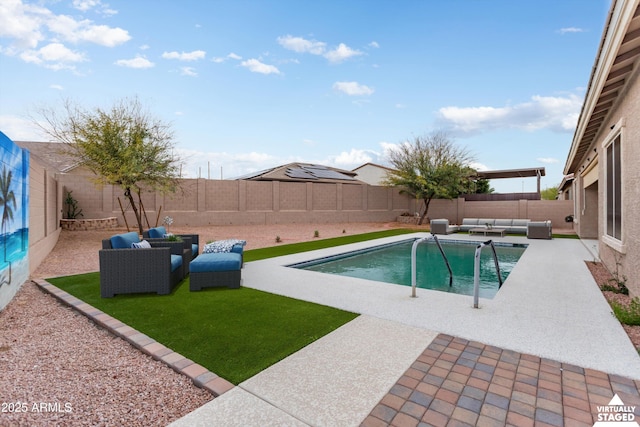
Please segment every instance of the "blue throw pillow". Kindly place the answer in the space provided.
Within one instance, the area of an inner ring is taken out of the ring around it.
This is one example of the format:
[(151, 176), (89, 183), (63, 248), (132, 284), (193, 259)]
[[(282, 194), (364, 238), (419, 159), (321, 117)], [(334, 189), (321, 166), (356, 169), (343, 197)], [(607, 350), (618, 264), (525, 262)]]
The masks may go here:
[(148, 234), (149, 234), (149, 238), (163, 238), (166, 233), (167, 235), (167, 232), (164, 226), (158, 226), (160, 227), (150, 228)]
[(140, 242), (139, 236), (137, 232), (131, 232), (127, 233), (115, 235), (110, 238), (112, 249), (118, 249), (131, 248), (133, 243), (136, 243)]

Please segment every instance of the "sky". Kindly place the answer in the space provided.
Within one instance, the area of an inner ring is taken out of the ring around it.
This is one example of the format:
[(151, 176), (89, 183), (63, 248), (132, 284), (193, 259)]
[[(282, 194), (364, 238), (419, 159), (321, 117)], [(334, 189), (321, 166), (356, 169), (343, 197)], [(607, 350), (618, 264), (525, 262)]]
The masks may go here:
[[(226, 179), (292, 162), (316, 163), (351, 170), (367, 162), (388, 166), (387, 153), (398, 145), (437, 132), (444, 132), (455, 145), (470, 152), (478, 171), (545, 167), (542, 189), (559, 185), (610, 5), (610, 0), (333, 0), (319, 1), (297, 0), (135, 0), (1, 0), (0, 5), (0, 130), (13, 140), (48, 141), (34, 123), (39, 108), (61, 108), (66, 99), (88, 109), (109, 108), (122, 99), (138, 98), (152, 116), (170, 124), (175, 136), (175, 154), (182, 159), (182, 176)], [(536, 178), (491, 180), (495, 192), (536, 191)]]

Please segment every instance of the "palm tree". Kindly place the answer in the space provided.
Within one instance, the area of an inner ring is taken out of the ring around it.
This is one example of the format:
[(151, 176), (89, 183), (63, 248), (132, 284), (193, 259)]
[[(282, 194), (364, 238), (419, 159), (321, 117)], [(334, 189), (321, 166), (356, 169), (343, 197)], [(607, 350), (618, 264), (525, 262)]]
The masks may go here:
[(9, 222), (13, 220), (13, 211), (10, 205), (13, 201), (13, 209), (17, 207), (14, 191), (10, 190), (12, 177), (12, 171), (7, 169), (4, 165), (0, 179), (0, 206), (3, 206), (1, 228), (4, 239), (4, 260), (6, 261), (7, 244), (6, 243), (6, 227)]

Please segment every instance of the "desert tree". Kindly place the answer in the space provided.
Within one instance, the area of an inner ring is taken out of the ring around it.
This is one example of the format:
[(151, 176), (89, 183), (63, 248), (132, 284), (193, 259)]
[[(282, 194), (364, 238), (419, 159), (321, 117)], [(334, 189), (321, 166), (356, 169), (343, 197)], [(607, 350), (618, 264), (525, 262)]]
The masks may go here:
[[(114, 103), (109, 109), (97, 107), (91, 109), (81, 107), (68, 100), (64, 101), (62, 110), (57, 110), (51, 107), (38, 109), (38, 114), (42, 120), (36, 120), (36, 124), (52, 139), (66, 144), (68, 151), (77, 159), (79, 163), (93, 172), (97, 184), (107, 184), (120, 187), (132, 208), (141, 235), (143, 230), (141, 203), (141, 191), (145, 190), (166, 193), (174, 192), (178, 189), (179, 167), (179, 160), (174, 154), (174, 137), (170, 125), (151, 115), (137, 98), (124, 98)], [(134, 194), (138, 196), (136, 202)]]
[(428, 213), (430, 203), (434, 199), (452, 199), (464, 192), (470, 179), (474, 177), (476, 171), (468, 165), (474, 160), (466, 149), (457, 147), (449, 137), (443, 132), (435, 132), (429, 135), (416, 137), (411, 141), (406, 141), (389, 150), (387, 157), (393, 169), (387, 173), (385, 185), (401, 187), (400, 191), (408, 194), (423, 202), (424, 209), (417, 224), (422, 224)]

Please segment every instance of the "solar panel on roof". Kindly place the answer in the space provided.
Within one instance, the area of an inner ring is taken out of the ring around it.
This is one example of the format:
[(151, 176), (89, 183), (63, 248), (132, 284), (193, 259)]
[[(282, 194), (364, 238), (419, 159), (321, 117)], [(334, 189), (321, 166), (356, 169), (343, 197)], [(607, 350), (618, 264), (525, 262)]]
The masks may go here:
[(317, 179), (315, 176), (308, 172), (300, 168), (287, 168), (284, 174), (292, 178), (301, 179), (308, 179), (313, 180)]
[(341, 173), (327, 168), (313, 167), (306, 167), (305, 165), (304, 169), (311, 173), (319, 178), (331, 179), (350, 180), (354, 180), (354, 178), (350, 176)]

